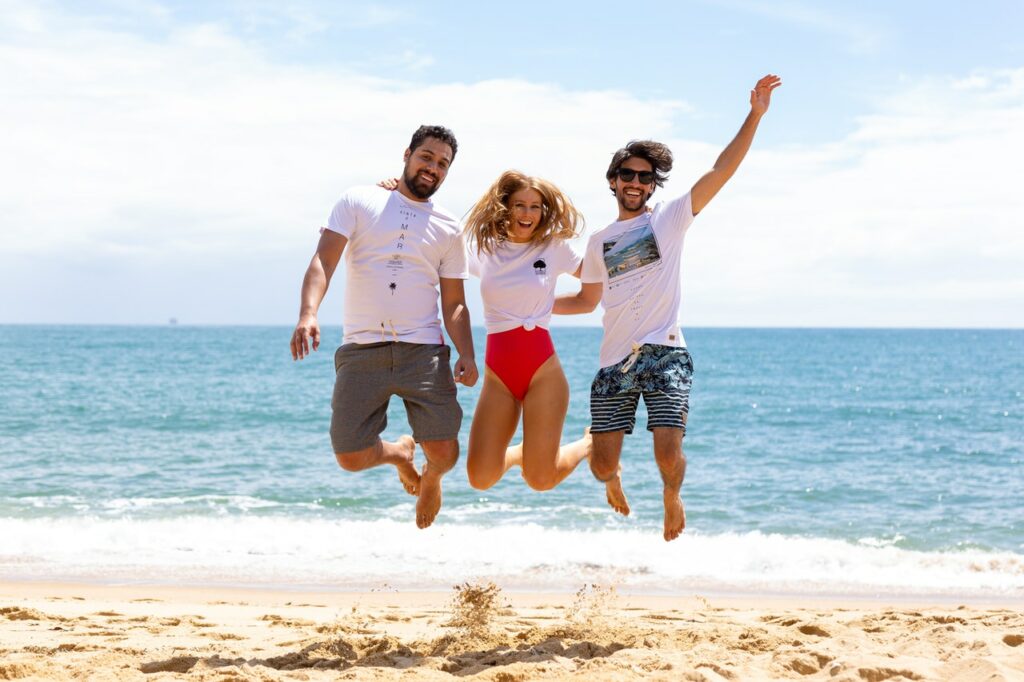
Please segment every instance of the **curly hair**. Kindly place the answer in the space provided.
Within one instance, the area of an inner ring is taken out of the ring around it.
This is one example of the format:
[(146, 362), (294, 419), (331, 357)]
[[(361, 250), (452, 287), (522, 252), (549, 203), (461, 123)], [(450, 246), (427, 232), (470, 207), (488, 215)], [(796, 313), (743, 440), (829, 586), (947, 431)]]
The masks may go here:
[(500, 244), (509, 239), (510, 215), (509, 201), (512, 194), (525, 189), (533, 189), (540, 194), (542, 201), (541, 219), (531, 236), (531, 243), (542, 244), (554, 239), (570, 239), (579, 235), (584, 223), (582, 216), (568, 197), (553, 184), (541, 178), (530, 176), (515, 170), (510, 170), (503, 173), (474, 205), (465, 221), (465, 232), (476, 245), (477, 252), (493, 253)]
[(445, 127), (437, 125), (421, 125), (414, 133), (408, 147), (409, 151), (415, 151), (429, 136), (449, 145), (452, 150), (452, 159), (453, 161), (458, 149), (458, 143), (452, 131)]
[(655, 173), (655, 184), (659, 187), (663, 187), (673, 166), (673, 156), (671, 150), (664, 144), (649, 140), (632, 140), (624, 147), (616, 151), (606, 173), (606, 179), (610, 181), (614, 178), (622, 164), (630, 158), (640, 158), (650, 163)]

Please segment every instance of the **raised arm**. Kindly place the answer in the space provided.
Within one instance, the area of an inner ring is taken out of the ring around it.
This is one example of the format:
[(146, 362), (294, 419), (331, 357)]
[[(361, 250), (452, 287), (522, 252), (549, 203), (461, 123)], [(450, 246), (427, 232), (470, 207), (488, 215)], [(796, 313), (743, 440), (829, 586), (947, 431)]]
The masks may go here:
[(318, 309), (327, 291), (331, 279), (347, 244), (347, 237), (330, 230), (323, 230), (316, 251), (306, 271), (302, 286), (299, 319), (290, 342), (293, 360), (300, 360), (310, 354), (310, 338), (313, 351), (317, 350), (320, 342), (320, 331), (317, 319)]
[(470, 388), (477, 382), (478, 370), (476, 365), (469, 313), (465, 303), (464, 280), (455, 278), (442, 278), (440, 280), (440, 291), (443, 321), (447, 332), (460, 355), (453, 369), (454, 380)]
[(749, 150), (761, 118), (768, 111), (772, 91), (781, 84), (781, 79), (775, 75), (767, 75), (759, 80), (750, 94), (750, 111), (736, 136), (723, 151), (715, 163), (713, 169), (700, 178), (693, 186), (691, 192), (691, 202), (694, 215), (699, 213), (733, 175)]

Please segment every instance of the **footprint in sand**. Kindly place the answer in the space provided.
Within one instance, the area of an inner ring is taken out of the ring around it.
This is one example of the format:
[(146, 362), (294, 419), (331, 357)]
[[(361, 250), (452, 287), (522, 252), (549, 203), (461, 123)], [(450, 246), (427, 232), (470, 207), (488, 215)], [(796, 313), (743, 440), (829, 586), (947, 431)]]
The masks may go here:
[(821, 637), (831, 637), (830, 633), (824, 629), (814, 624), (806, 624), (799, 627), (798, 631), (806, 635), (811, 635)]

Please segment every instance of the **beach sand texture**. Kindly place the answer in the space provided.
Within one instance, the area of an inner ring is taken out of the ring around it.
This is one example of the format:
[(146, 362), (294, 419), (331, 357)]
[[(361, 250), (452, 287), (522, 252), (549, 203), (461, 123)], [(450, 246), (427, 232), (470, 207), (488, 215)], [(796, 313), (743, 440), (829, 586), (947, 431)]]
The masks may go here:
[(887, 605), (883, 603), (833, 600), (755, 599), (616, 595), (612, 590), (589, 587), (574, 595), (508, 595), (486, 585), (463, 586), (452, 593), (397, 593), (386, 588), (361, 594), (264, 591), (212, 588), (117, 587), (26, 583), (0, 584), (0, 679), (154, 680), (171, 679), (216, 680), (448, 680), (458, 677), (499, 682), (575, 679), (606, 680), (715, 680), (799, 679), (808, 680), (1024, 680), (1024, 610), (993, 605)]

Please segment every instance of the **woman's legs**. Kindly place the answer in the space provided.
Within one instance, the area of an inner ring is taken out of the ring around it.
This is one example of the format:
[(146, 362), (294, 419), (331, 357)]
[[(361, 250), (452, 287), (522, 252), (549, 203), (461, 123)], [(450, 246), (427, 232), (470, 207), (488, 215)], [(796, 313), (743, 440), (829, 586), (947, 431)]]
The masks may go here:
[(559, 447), (569, 400), (569, 387), (557, 356), (552, 355), (534, 374), (523, 403), (523, 443), (509, 449), (507, 459), (521, 456), (524, 480), (535, 490), (550, 490), (563, 481), (590, 452), (592, 442), (589, 433), (575, 442)]
[(483, 490), (493, 486), (511, 466), (521, 464), (521, 451), (508, 447), (515, 433), (520, 417), (521, 407), (502, 382), (485, 366), (483, 385), (474, 414), (468, 446), (467, 471), (470, 484), (475, 488)]

